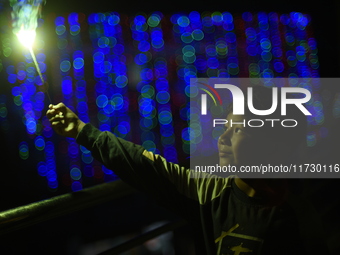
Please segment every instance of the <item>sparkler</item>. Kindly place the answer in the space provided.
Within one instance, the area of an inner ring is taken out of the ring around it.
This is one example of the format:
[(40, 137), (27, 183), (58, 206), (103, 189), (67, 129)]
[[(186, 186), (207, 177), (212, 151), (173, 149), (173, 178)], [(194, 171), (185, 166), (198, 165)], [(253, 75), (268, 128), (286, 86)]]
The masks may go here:
[(33, 46), (36, 35), (36, 28), (38, 24), (38, 18), (41, 12), (41, 4), (46, 1), (42, 0), (20, 0), (15, 4), (13, 6), (12, 16), (13, 22), (13, 33), (16, 34), (19, 40), (29, 51), (31, 55), (37, 71), (43, 85), (41, 86), (45, 86), (45, 91), (47, 95), (50, 102), (52, 102), (50, 96), (48, 92), (48, 84), (43, 77), (38, 63), (33, 50)]

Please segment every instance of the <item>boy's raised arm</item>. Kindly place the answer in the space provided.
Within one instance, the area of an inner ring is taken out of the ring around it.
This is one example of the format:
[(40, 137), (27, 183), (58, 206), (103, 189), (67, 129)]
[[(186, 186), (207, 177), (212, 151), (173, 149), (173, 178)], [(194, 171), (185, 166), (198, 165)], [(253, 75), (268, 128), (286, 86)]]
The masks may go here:
[(79, 119), (77, 115), (62, 103), (55, 105), (50, 105), (47, 115), (55, 131), (60, 135), (77, 139), (77, 143), (85, 147), (91, 151), (93, 157), (110, 169), (114, 171), (121, 179), (140, 191), (146, 192), (159, 201), (165, 202), (165, 206), (175, 211), (189, 215), (191, 210), (183, 210), (189, 203), (206, 204), (220, 193), (218, 190), (222, 190), (228, 186), (228, 182), (226, 178), (219, 178), (206, 173), (195, 173), (194, 171), (173, 163), (169, 162), (161, 156), (145, 150), (142, 146), (133, 143), (117, 137), (112, 133), (106, 131), (102, 132), (90, 124), (86, 124)]

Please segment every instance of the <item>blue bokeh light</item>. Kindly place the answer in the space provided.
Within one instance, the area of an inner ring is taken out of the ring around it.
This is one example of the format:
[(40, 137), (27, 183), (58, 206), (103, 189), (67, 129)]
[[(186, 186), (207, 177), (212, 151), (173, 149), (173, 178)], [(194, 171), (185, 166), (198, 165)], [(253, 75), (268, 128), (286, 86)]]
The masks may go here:
[[(57, 39), (58, 63), (59, 82), (50, 87), (54, 94), (52, 99), (61, 101), (74, 110), (84, 122), (96, 121), (101, 130), (108, 130), (127, 140), (133, 137), (151, 151), (160, 152), (168, 159), (176, 162), (181, 155), (190, 153), (188, 145), (191, 140), (197, 142), (193, 148), (199, 148), (199, 135), (185, 126), (195, 114), (190, 115), (186, 104), (189, 96), (188, 87), (191, 78), (202, 77), (252, 77), (270, 79), (274, 77), (317, 77), (319, 65), (317, 42), (309, 30), (310, 16), (299, 12), (294, 12), (287, 14), (246, 12), (241, 15), (224, 12), (201, 12), (193, 11), (187, 14), (179, 13), (164, 16), (160, 11), (149, 14), (139, 13), (134, 16), (123, 15), (113, 12), (90, 14), (86, 20), (86, 15), (79, 13), (71, 13), (64, 17), (56, 17), (54, 33)], [(82, 177), (92, 177), (105, 181), (108, 175), (113, 175), (112, 170), (95, 166), (93, 157), (86, 149), (77, 147), (73, 140), (66, 139), (53, 146), (54, 133), (43, 112), (46, 106), (46, 97), (31, 56), (26, 52), (18, 65), (0, 63), (0, 70), (3, 69), (10, 87), (15, 106), (23, 110), (23, 123), (28, 136), (27, 141), (19, 145), (20, 158), (27, 160), (37, 153), (36, 162), (38, 175), (46, 177), (47, 185), (52, 189), (57, 189), (61, 185), (58, 181), (64, 173), (57, 172), (57, 161), (70, 161), (69, 168), (66, 172), (68, 186), (73, 190), (83, 189)], [(314, 146), (321, 139), (326, 138), (330, 131), (323, 126), (327, 123), (324, 106), (317, 103), (309, 106), (314, 115), (308, 124), (317, 126), (316, 131), (308, 135), (308, 146)], [(44, 41), (40, 38), (36, 49), (36, 57), (44, 77), (48, 80), (51, 66), (45, 63)], [(10, 114), (0, 101), (0, 118), (6, 120)], [(317, 94), (320, 88), (319, 84), (308, 84), (307, 87)], [(338, 103), (334, 103), (333, 116), (339, 118), (340, 112)], [(182, 137), (184, 145), (178, 145)], [(65, 157), (60, 160), (59, 153)], [(322, 102), (319, 98), (314, 102)]]

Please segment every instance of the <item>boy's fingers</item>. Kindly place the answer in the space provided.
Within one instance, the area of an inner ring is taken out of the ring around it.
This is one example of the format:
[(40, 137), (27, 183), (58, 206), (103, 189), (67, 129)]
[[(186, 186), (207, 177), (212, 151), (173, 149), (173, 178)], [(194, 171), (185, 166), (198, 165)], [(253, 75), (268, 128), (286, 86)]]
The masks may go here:
[(51, 125), (54, 126), (58, 125), (60, 122), (51, 122)]
[(62, 122), (60, 121), (53, 121), (52, 123), (51, 121), (51, 125), (54, 127), (56, 127), (61, 126), (62, 128)]
[(63, 114), (66, 115), (66, 114), (68, 110), (68, 109), (65, 104), (61, 102), (61, 103), (58, 104), (53, 107), (55, 110), (59, 112), (59, 114)]
[(56, 121), (60, 121), (64, 119), (64, 116), (60, 115), (56, 115), (53, 117), (49, 118), (49, 121), (52, 122)]
[(47, 111), (46, 114), (46, 115), (49, 119), (55, 116), (56, 115), (56, 111), (53, 109), (51, 109)]
[(53, 109), (58, 110), (60, 110), (61, 111), (66, 109), (66, 105), (65, 107), (64, 103), (60, 102), (62, 103), (58, 103), (58, 104), (53, 106)]
[(48, 110), (46, 113), (47, 118), (50, 119), (52, 116), (53, 118), (53, 115), (52, 110)]

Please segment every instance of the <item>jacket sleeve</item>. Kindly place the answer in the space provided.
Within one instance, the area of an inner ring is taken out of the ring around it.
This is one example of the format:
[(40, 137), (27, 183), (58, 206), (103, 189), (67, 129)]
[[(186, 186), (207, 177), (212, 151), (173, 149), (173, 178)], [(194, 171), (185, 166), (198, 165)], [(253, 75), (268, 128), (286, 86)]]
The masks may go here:
[(92, 152), (93, 157), (104, 164), (108, 168), (113, 170), (121, 179), (140, 191), (148, 193), (158, 200), (163, 201), (167, 200), (168, 204), (174, 203), (179, 204), (179, 197), (187, 202), (190, 200), (194, 203), (201, 204), (208, 202), (218, 195), (226, 184), (225, 178), (222, 178), (203, 173), (198, 173), (194, 171), (166, 161), (166, 159), (160, 156), (146, 150), (141, 146), (117, 137), (108, 131), (102, 132), (90, 124), (86, 124), (77, 137), (77, 142), (85, 147)]

